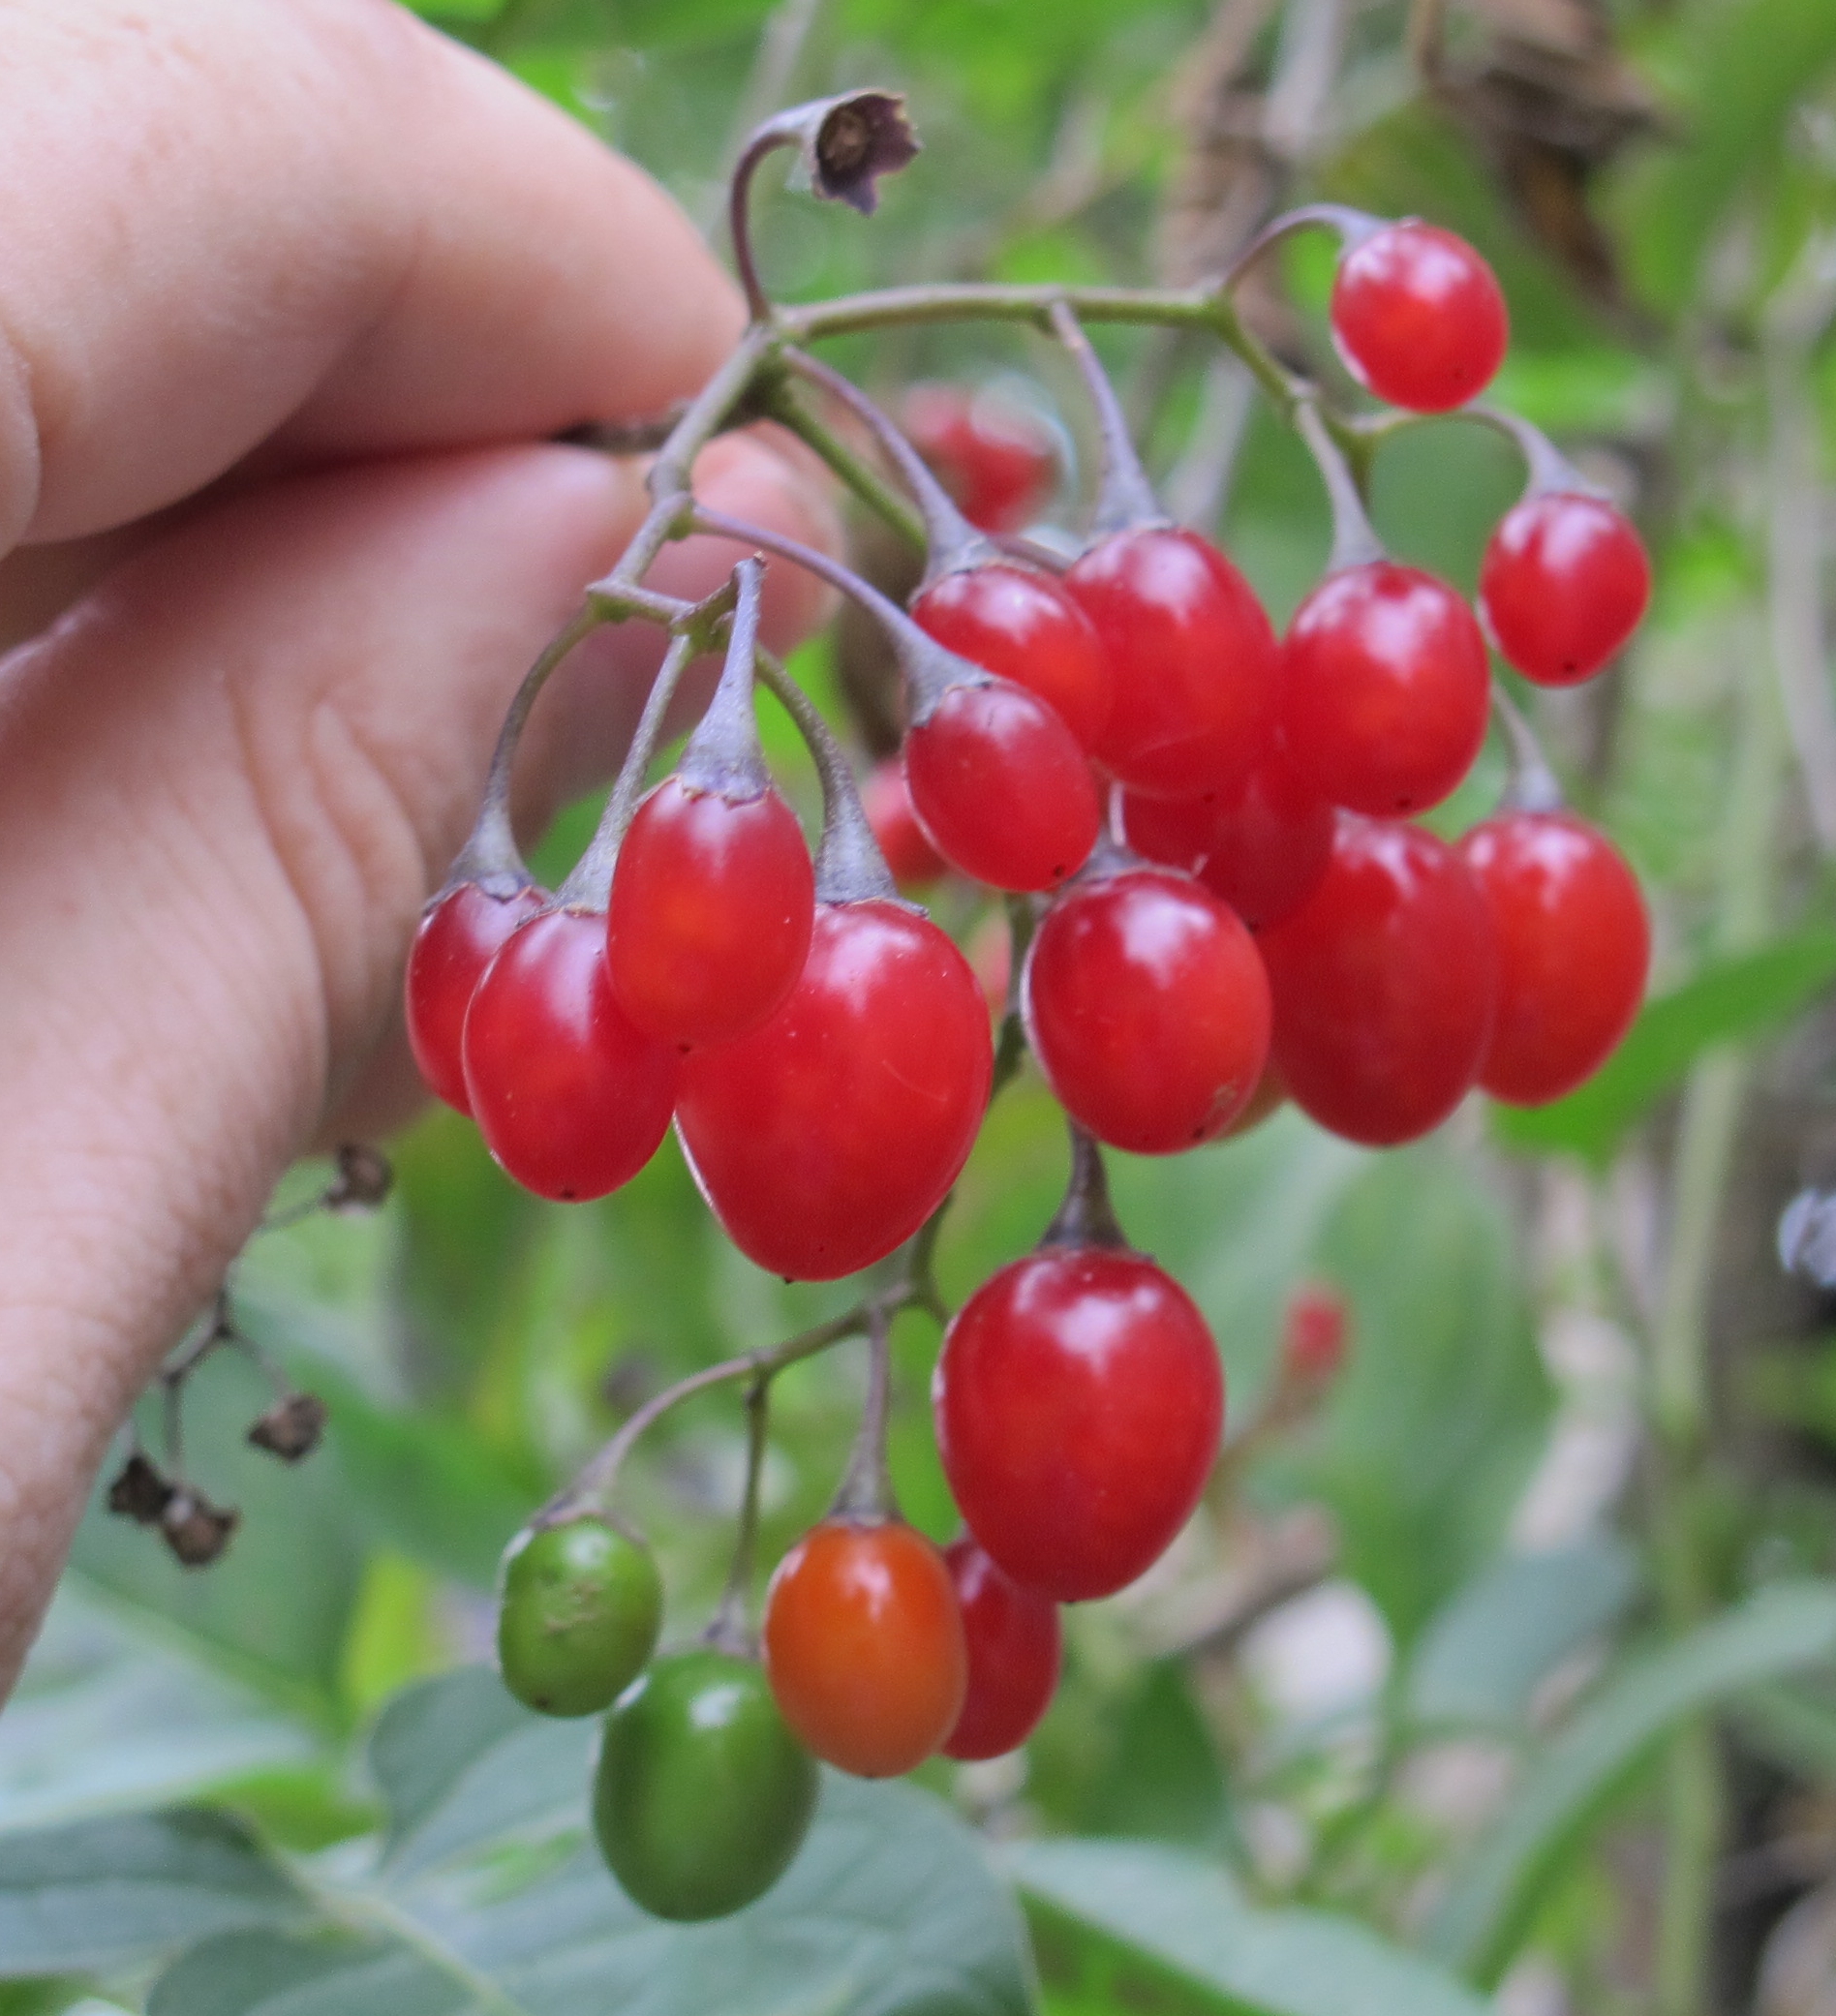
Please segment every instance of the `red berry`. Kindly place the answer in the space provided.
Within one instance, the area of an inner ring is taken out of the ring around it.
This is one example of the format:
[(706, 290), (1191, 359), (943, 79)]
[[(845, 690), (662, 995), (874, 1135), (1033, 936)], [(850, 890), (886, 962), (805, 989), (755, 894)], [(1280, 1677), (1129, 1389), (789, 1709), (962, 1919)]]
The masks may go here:
[(959, 950), (928, 919), (889, 900), (817, 905), (810, 953), (797, 985), (779, 1013), (753, 1034), (683, 1059), (678, 1129), (702, 1191), (731, 1239), (762, 1268), (790, 1278), (830, 1279), (854, 1272), (882, 1258), (917, 1230), (946, 1194), (966, 1159), (987, 1104), (993, 1064), (989, 1015), (974, 977)]
[(423, 913), (410, 953), (405, 987), (406, 1023), (411, 1049), (425, 1084), (444, 1101), (466, 1115), (472, 1111), (465, 1084), (461, 1038), (466, 1015), (475, 985), (498, 949), (516, 928), (549, 901), (541, 889), (526, 885), (507, 895), (494, 895), (478, 884), (468, 881), (443, 894)]
[(1380, 399), (1417, 412), (1444, 412), (1477, 396), (1491, 380), (1504, 356), (1509, 337), (1507, 304), (1487, 262), (1461, 238), (1436, 227), (1413, 220), (1388, 226), (1341, 257), (1330, 305), (1334, 343), (1353, 375)]
[(1195, 1507), (1217, 1451), (1223, 1418), (1223, 1385), (1216, 1347), (1202, 1315), (1181, 1288), (1148, 1258), (1128, 1251), (1088, 1247), (1046, 1248), (1004, 1268), (972, 1295), (949, 1326), (933, 1387), (938, 1447), (953, 1492), (973, 1536), (1004, 1572), (1024, 1587), (1070, 1602), (1107, 1596), (1137, 1578), (1167, 1547)]
[(903, 1774), (935, 1753), (953, 1728), (964, 1702), (968, 1671), (963, 1622), (949, 1568), (930, 1540), (897, 1518), (870, 1523), (831, 1518), (809, 1532), (781, 1561), (770, 1583), (762, 1624), (763, 1656), (774, 1695), (786, 1723), (811, 1753), (842, 1769), (869, 1779)]
[(1559, 687), (1579, 683), (1600, 670), (1625, 646), (1645, 612), (1651, 590), (1650, 563), (1637, 534), (1621, 513), (1602, 499), (1579, 493), (1545, 492), (1523, 499), (1499, 524), (1486, 547), (1480, 577), (1481, 607), (1502, 657), (1537, 684)]
[(492, 1154), (517, 1182), (546, 1198), (573, 1202), (604, 1195), (628, 1180), (650, 1160), (668, 1127), (677, 1086), (678, 1053), (633, 1027), (614, 997), (604, 959), (604, 917), (568, 908), (547, 911), (526, 923), (507, 939), (480, 980), (467, 1015), (463, 1044), (466, 1080), (473, 1111)]
[(1341, 815), (1328, 872), (1302, 908), (1260, 939), (1274, 1000), (1274, 1060), (1295, 1101), (1325, 1128), (1368, 1145), (1389, 1145), (1424, 1134), (1447, 1117), (1474, 1083), (1491, 1032), (1497, 996), (1498, 954), (1489, 909), (1474, 877), (1454, 849), (1419, 827)]
[(1620, 852), (1598, 831), (1567, 813), (1512, 811), (1484, 822), (1464, 836), (1459, 850), (1486, 897), (1495, 925), (1500, 957), (1500, 990), (1496, 1022), (1478, 1080), (1494, 1098), (1531, 1106), (1561, 1097), (1595, 1072), (1623, 1038), (1642, 1000), (1649, 962), (1650, 927), (1637, 880)]
[(1372, 816), (1392, 816), (1428, 809), (1458, 787), (1484, 741), (1491, 694), (1484, 640), (1469, 605), (1448, 586), (1415, 568), (1380, 562), (1338, 570), (1326, 578), (1297, 610), (1284, 646), (1282, 723), (1294, 769), (1318, 792), (1334, 803)]
[(1158, 796), (1195, 796), (1235, 787), (1260, 760), (1271, 731), (1276, 704), (1277, 648), (1268, 618), (1244, 578), (1222, 553), (1195, 533), (1166, 527), (1111, 535), (1083, 556), (1065, 577), (1065, 586), (1091, 621), (1110, 663), (1114, 695), (1113, 714), (1094, 753), (1123, 784)]
[(1344, 1360), (1351, 1318), (1343, 1295), (1328, 1284), (1306, 1283), (1297, 1288), (1290, 1297), (1284, 1318), (1280, 1351), (1280, 1373), (1293, 1383), (1309, 1387), (1323, 1387), (1336, 1376)]
[(911, 807), (903, 766), (896, 758), (877, 763), (861, 789), (862, 804), (873, 836), (894, 877), (903, 888), (923, 888), (946, 873), (948, 865), (925, 834)]
[(1124, 830), (1131, 846), (1151, 860), (1186, 869), (1256, 932), (1268, 928), (1298, 908), (1324, 873), (1331, 855), (1334, 823), (1333, 808), (1302, 780), (1280, 748), (1274, 747), (1238, 791), (1208, 800), (1158, 800), (1126, 793), (1123, 808)]
[(1018, 531), (1047, 500), (1056, 483), (1056, 461), (1050, 436), (1029, 414), (985, 394), (970, 395), (956, 385), (919, 384), (908, 392), (901, 416), (909, 439), (930, 463), (969, 522), (987, 533)]
[(1052, 708), (1026, 689), (1000, 679), (984, 684), (955, 684), (906, 734), (903, 760), (911, 802), (925, 831), (945, 859), (964, 873), (998, 888), (1020, 893), (1054, 889), (1085, 864), (1098, 837), (1102, 811), (1086, 753)]
[(922, 629), (947, 649), (1048, 701), (1086, 751), (1094, 748), (1111, 714), (1111, 680), (1107, 660), (1094, 629), (1071, 596), (1047, 575), (1005, 563), (949, 572), (924, 590), (912, 603), (911, 614)]
[(1266, 1060), (1270, 1039), (1270, 992), (1256, 945), (1237, 917), (1187, 876), (1145, 868), (1103, 875), (1067, 892), (1047, 914), (1030, 947), (1023, 983), (1023, 1011), (1032, 1048), (1053, 1089), (1069, 1114), (1098, 1139), (1138, 1153), (1174, 1153), (1220, 1135), (1250, 1098)]
[(1061, 1629), (1056, 1604), (1035, 1591), (1022, 1588), (1000, 1570), (972, 1538), (964, 1535), (944, 1551), (962, 1613), (967, 1651), (967, 1690), (961, 1713), (942, 1748), (944, 1755), (967, 1762), (1005, 1755), (1023, 1744), (1043, 1716), (1056, 1690), (1061, 1663)]
[(760, 1025), (789, 994), (808, 949), (813, 914), (813, 866), (796, 816), (774, 788), (737, 802), (718, 792), (698, 790), (679, 777), (667, 779), (643, 800), (620, 847), (608, 907), (608, 962), (614, 993), (630, 1021), (647, 1034), (686, 1047), (729, 1041)]

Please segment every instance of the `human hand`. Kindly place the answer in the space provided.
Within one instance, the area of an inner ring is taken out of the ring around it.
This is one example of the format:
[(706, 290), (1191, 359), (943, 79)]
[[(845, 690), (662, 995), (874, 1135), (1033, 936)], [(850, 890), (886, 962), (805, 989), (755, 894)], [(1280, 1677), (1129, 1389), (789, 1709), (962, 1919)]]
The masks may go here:
[[(31, 1641), (107, 1443), (168, 1344), (208, 1298), (288, 1162), (314, 1140), (369, 1133), (405, 1111), (399, 974), (415, 915), (466, 834), (502, 712), (530, 659), (616, 558), (643, 512), (637, 468), (544, 440), (584, 420), (637, 417), (695, 389), (730, 348), (742, 319), (736, 296), (667, 199), (559, 113), (383, 0), (193, 0), (180, 10), (115, 0), (4, 0), (0, 143), (8, 255), (0, 264), (0, 626), (23, 642), (0, 667), (0, 1693)], [(531, 731), (526, 808), (532, 817), (617, 758), (658, 650), (623, 629), (593, 638), (544, 699)], [(824, 498), (766, 442), (732, 436), (704, 454), (696, 486), (717, 507), (822, 542)], [(675, 594), (705, 594), (736, 556), (700, 540), (669, 551), (651, 578)], [(781, 641), (812, 615), (810, 594), (779, 573), (767, 626)]]

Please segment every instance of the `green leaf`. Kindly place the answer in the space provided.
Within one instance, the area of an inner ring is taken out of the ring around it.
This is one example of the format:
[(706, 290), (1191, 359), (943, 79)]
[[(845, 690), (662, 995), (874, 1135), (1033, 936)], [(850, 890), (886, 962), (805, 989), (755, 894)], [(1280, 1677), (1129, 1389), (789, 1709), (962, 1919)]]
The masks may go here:
[(208, 1362), (186, 1389), (186, 1435), (202, 1489), (215, 1502), (239, 1508), (243, 1518), (226, 1556), (203, 1574), (179, 1566), (154, 1533), (107, 1513), (103, 1479), (76, 1538), (72, 1562), (83, 1582), (101, 1588), (123, 1614), (138, 1617), (289, 1709), (330, 1726), (341, 1720), (338, 1676), (340, 1654), (362, 1573), (362, 1540), (346, 1486), (323, 1455), (287, 1466), (246, 1445), (249, 1424), (272, 1403), (273, 1391), (263, 1375), (238, 1354), (225, 1353)]
[(1247, 1904), (1219, 1866), (1186, 1851), (1151, 1844), (1058, 1841), (1030, 1844), (1010, 1852), (1005, 1863), (1016, 1879), (1033, 1923), (1046, 1981), (1101, 1967), (1137, 1984), (1138, 2004), (1117, 1994), (1114, 2006), (1140, 2006), (1200, 2016), (1481, 2016), (1482, 2004), (1467, 1989), (1430, 1963), (1404, 1951), (1350, 1919), (1313, 1910), (1263, 1910)]
[(1625, 1543), (1606, 1536), (1569, 1547), (1507, 1557), (1464, 1588), (1434, 1617), (1418, 1643), (1408, 1679), (1407, 1705), (1411, 1718), (1420, 1725), (1509, 1726), (1521, 1722), (1537, 1685), (1564, 1657), (1619, 1618), (1634, 1598), (1640, 1580), (1637, 1559)]
[(1115, 1747), (1079, 1815), (1080, 1831), (1205, 1845), (1218, 1842), (1228, 1824), (1227, 1795), (1223, 1773), (1210, 1733), (1192, 1699), (1182, 1661), (1168, 1658), (1149, 1665), (1112, 1717), (1116, 1731)]
[(1526, 1764), (1521, 1787), (1496, 1827), (1468, 1854), (1431, 1927), (1430, 1944), (1440, 1956), (1484, 1985), (1494, 1985), (1516, 1949), (1551, 1879), (1563, 1868), (1570, 1849), (1599, 1817), (1627, 1776), (1663, 1733), (1679, 1720), (1780, 1677), (1836, 1662), (1836, 1583), (1808, 1582), (1768, 1588), (1671, 1645), (1630, 1665), (1603, 1688), (1561, 1733)]
[(1666, 308), (1681, 307), (1697, 282), (1729, 201), (1772, 166), (1789, 144), (1794, 109), (1814, 99), (1820, 76), (1836, 63), (1836, 13), (1821, 0), (1698, 0), (1679, 12), (1670, 80), (1687, 100), (1678, 109), (1688, 144), (1660, 150), (1649, 159), (1625, 234), (1639, 284)]
[(1756, 952), (1714, 962), (1680, 989), (1647, 1005), (1618, 1052), (1591, 1081), (1565, 1098), (1535, 1109), (1493, 1108), (1493, 1124), (1506, 1145), (1527, 1150), (1576, 1153), (1600, 1165), (1608, 1160), (1620, 1137), (1711, 1048), (1757, 1037), (1785, 1023), (1836, 977), (1836, 931), (1821, 926), (1785, 937)]
[(1428, 1144), (1366, 1161), (1321, 1232), (1309, 1268), (1343, 1287), (1355, 1314), (1348, 1359), (1315, 1430), (1267, 1461), (1266, 1475), (1292, 1478), (1296, 1494), (1323, 1499), (1340, 1524), (1343, 1571), (1373, 1597), (1399, 1645), (1408, 1645), (1443, 1603), (1492, 1556), (1515, 1503), (1544, 1445), (1551, 1396), (1536, 1345), (1509, 1216), (1501, 1197), (1445, 1144)]
[(60, 1594), (0, 1726), (0, 1834), (112, 1811), (165, 1805), (232, 1780), (309, 1762), (323, 1753), (309, 1727), (274, 1713), (260, 1698), (111, 1615), (68, 1584)]
[(165, 1974), (149, 2005), (150, 2016), (780, 2016), (808, 2009), (828, 2016), (1024, 2016), (1030, 2006), (1022, 1927), (1011, 1900), (984, 1861), (976, 1839), (940, 1802), (913, 1788), (828, 1778), (812, 1834), (783, 1882), (747, 1910), (709, 1925), (676, 1926), (645, 1916), (617, 1888), (585, 1832), (593, 1725), (535, 1718), (509, 1699), (493, 1675), (474, 1669), (418, 1686), (390, 1706), (371, 1742), (371, 1769), (394, 1806), (388, 1853), (371, 1874), (324, 1876), (335, 1905), (323, 1924), (205, 1941)]
[(583, 1793), (597, 1726), (589, 1722), (558, 1722), (534, 1715), (511, 1696), (494, 1671), (472, 1666), (410, 1688), (391, 1702), (379, 1722), (368, 1750), (369, 1770), (391, 1809), (388, 1859), (399, 1874), (430, 1867), (504, 1835), (544, 1823), (551, 1828), (581, 1825)]
[(378, 1406), (352, 1381), (315, 1365), (304, 1380), (330, 1408), (328, 1451), (350, 1491), (352, 1512), (377, 1538), (429, 1568), (480, 1588), (492, 1585), (503, 1549), (543, 1489), (539, 1480), (516, 1474), (485, 1437), (465, 1420)]
[(301, 1915), (301, 1896), (243, 1825), (227, 1816), (192, 1808), (168, 1813), (99, 1819), (0, 1839), (0, 1974), (15, 1976), (97, 1970), (149, 1959), (222, 1929), (280, 1922)]

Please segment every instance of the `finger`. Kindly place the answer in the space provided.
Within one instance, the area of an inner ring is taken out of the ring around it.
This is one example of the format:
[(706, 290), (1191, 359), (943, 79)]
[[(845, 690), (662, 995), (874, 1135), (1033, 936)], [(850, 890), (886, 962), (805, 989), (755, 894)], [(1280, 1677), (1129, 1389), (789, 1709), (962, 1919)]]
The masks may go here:
[(741, 319), (736, 297), (685, 219), (650, 181), (550, 105), (384, 0), (189, 0), (184, 8), (147, 8), (137, 0), (12, 0), (1, 9), (9, 53), (0, 73), (0, 195), (10, 226), (0, 279), (0, 542), (72, 537), (139, 516), (201, 486), (279, 430), (278, 453), (322, 458), (549, 435), (589, 417), (631, 417), (698, 388), (731, 344)]
[[(112, 1430), (163, 1350), (211, 1292), (277, 1177), (390, 1022), (408, 932), (466, 828), (504, 708), (525, 666), (627, 542), (643, 503), (633, 470), (581, 451), (537, 446), (438, 457), (297, 479), (190, 523), (126, 563), (44, 637), (0, 664), (0, 1107), (8, 1116), (8, 1154), (0, 1164), (0, 1681), (12, 1670), (48, 1596), (87, 1486)], [(767, 451), (737, 441), (725, 448), (731, 480), (796, 536), (822, 536), (820, 515), (747, 463)]]

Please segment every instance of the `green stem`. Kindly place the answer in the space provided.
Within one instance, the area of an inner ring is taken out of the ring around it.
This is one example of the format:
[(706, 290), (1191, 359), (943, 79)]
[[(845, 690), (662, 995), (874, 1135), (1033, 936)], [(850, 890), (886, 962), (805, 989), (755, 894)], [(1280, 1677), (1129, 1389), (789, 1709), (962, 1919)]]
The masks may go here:
[(786, 387), (779, 384), (768, 393), (764, 402), (766, 412), (804, 441), (858, 499), (920, 552), (926, 550), (926, 532), (921, 514)]
[(1082, 321), (1142, 322), (1209, 332), (1238, 353), (1284, 416), (1305, 388), (1243, 324), (1228, 295), (1215, 287), (1181, 290), (1136, 290), (1099, 287), (1016, 286), (942, 284), (872, 291), (779, 312), (780, 332), (797, 343), (894, 325), (978, 319), (1021, 321), (1049, 332), (1054, 308), (1063, 305)]
[[(1653, 1494), (1655, 1564), (1666, 1621), (1674, 1634), (1687, 1630), (1705, 1614), (1713, 1598), (1703, 1538), (1703, 1475), (1710, 1426), (1708, 1309), (1721, 1223), (1737, 1139), (1749, 1066), (1739, 1053), (1722, 1050), (1700, 1060), (1686, 1083), (1671, 1171), (1668, 1244), (1651, 1341), (1650, 1400), (1655, 1438)], [(1658, 2016), (1704, 2016), (1724, 1796), (1713, 1727), (1698, 1718), (1676, 1733), (1667, 1763), (1667, 1861), (1657, 1940)], [(1760, 942), (1770, 930), (1776, 873), (1774, 846), (1786, 775), (1787, 743), (1776, 687), (1762, 676), (1742, 682), (1736, 749), (1721, 840), (1715, 949), (1731, 954)]]

